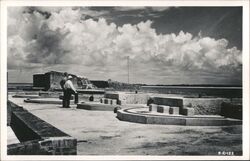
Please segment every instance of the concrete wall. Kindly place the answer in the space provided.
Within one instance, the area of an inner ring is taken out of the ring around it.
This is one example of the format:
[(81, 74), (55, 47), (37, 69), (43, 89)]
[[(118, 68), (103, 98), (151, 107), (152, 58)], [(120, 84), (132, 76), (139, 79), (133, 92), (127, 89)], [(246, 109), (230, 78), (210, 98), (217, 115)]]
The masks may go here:
[(221, 111), (221, 115), (226, 117), (238, 119), (242, 119), (242, 104), (240, 103), (231, 103), (223, 102), (222, 104)]
[(13, 112), (18, 111), (24, 111), (23, 107), (19, 106), (15, 104), (10, 101), (7, 101), (7, 126), (10, 126), (11, 125), (11, 121)]
[(148, 98), (149, 100), (149, 96), (148, 94), (136, 93), (138, 94), (132, 93), (121, 92), (117, 93), (105, 93), (105, 96), (103, 97), (111, 99), (115, 99), (119, 102), (117, 103), (121, 105), (128, 104), (147, 104)]
[(183, 106), (186, 107), (194, 108), (195, 112), (195, 115), (220, 115), (221, 113), (221, 106), (223, 102), (230, 102), (230, 99), (224, 98), (183, 98)]
[(181, 110), (186, 107), (190, 108), (194, 108), (194, 114), (197, 115), (220, 115), (221, 113), (221, 106), (223, 102), (228, 102), (232, 101), (232, 100), (225, 98), (181, 98), (183, 97), (178, 98), (174, 98), (156, 97), (151, 97), (151, 98), (153, 102), (150, 102), (159, 105), (164, 105), (176, 107), (180, 107), (180, 111)]
[(150, 98), (154, 101), (152, 103), (159, 105), (164, 105), (168, 106), (177, 107), (183, 108), (183, 99), (181, 98), (174, 98), (158, 97), (152, 97)]

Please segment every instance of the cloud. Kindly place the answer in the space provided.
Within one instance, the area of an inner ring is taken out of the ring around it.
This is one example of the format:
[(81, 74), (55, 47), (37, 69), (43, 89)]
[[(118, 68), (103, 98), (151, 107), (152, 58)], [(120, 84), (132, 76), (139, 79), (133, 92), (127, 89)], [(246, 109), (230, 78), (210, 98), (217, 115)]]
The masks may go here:
[[(62, 65), (67, 66), (74, 71), (81, 72), (83, 75), (88, 74), (93, 78), (101, 79), (101, 77), (106, 79), (110, 78), (124, 81), (127, 71), (127, 58), (129, 55), (132, 73), (136, 80), (143, 82), (151, 82), (166, 83), (167, 78), (172, 81), (179, 78), (179, 81), (188, 81), (192, 82), (195, 78), (201, 77), (202, 73), (208, 75), (205, 77), (215, 78), (219, 76), (223, 76), (222, 82), (242, 73), (242, 52), (235, 47), (231, 48), (227, 48), (228, 42), (226, 39), (216, 39), (209, 37), (194, 37), (192, 34), (181, 31), (177, 34), (172, 33), (168, 34), (157, 34), (155, 30), (152, 26), (153, 21), (149, 20), (133, 25), (127, 23), (120, 27), (113, 23), (108, 23), (104, 17), (97, 20), (91, 18), (83, 19), (87, 15), (98, 16), (99, 14), (88, 10), (90, 9), (74, 8), (47, 9), (42, 8), (38, 9), (51, 13), (49, 17), (35, 10), (31, 13), (23, 12), (28, 9), (16, 7), (8, 9), (8, 69), (29, 68), (41, 68), (41, 66), (49, 66)], [(107, 72), (100, 76), (100, 71)], [(154, 75), (158, 78), (153, 80)]]
[(130, 11), (139, 10), (143, 10), (147, 8), (144, 6), (132, 6), (124, 7), (126, 6), (122, 7), (114, 7), (114, 10), (119, 11)]
[(139, 10), (137, 11), (144, 10), (151, 10), (156, 12), (160, 12), (165, 11), (170, 9), (172, 7), (167, 7), (157, 6), (153, 7), (141, 6), (126, 6), (128, 7), (122, 6), (124, 7), (114, 7), (114, 10), (119, 11), (132, 11)]

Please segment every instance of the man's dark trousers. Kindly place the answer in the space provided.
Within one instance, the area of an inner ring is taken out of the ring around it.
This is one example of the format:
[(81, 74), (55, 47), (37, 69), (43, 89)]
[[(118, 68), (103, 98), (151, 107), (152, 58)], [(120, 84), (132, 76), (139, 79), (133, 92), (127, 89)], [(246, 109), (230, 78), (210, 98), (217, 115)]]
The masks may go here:
[(66, 90), (63, 89), (63, 97), (62, 106), (65, 107), (66, 107)]
[(68, 108), (70, 107), (70, 102), (72, 91), (71, 89), (67, 89), (66, 91), (65, 89), (65, 107)]

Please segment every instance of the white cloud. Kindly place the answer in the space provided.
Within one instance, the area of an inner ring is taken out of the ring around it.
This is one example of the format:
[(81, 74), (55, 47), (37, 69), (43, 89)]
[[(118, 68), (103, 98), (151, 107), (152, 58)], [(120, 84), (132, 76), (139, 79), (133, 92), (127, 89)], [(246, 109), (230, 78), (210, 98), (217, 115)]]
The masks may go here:
[(152, 7), (150, 8), (154, 11), (160, 12), (165, 11), (170, 9), (172, 7), (165, 7), (159, 6), (161, 7)]
[(121, 7), (115, 7), (113, 8), (117, 11), (129, 11), (142, 10), (151, 9), (152, 11), (159, 12), (165, 11), (170, 9), (171, 7), (155, 6), (155, 7), (139, 6), (123, 6)]
[[(211, 78), (216, 76), (212, 75), (216, 70), (217, 75), (225, 73), (227, 79), (235, 75), (235, 72), (241, 73), (242, 58), (242, 53), (234, 47), (230, 48), (227, 47), (228, 41), (225, 39), (216, 40), (209, 37), (193, 37), (192, 34), (181, 31), (177, 35), (173, 33), (162, 35), (158, 35), (155, 30), (151, 26), (153, 22), (149, 20), (145, 22), (141, 22), (135, 25), (125, 24), (119, 27), (115, 23), (108, 24), (104, 18), (100, 18), (96, 20), (91, 19), (83, 20), (84, 12), (79, 8), (74, 9), (68, 8), (62, 8), (57, 10), (47, 9), (52, 13), (48, 19), (38, 12), (28, 13), (24, 13), (18, 8), (12, 8), (8, 10), (9, 14), (8, 21), (8, 68), (27, 68), (30, 64), (34, 67), (42, 67), (44, 64), (52, 67), (56, 64), (62, 64), (70, 66), (70, 69), (80, 72), (83, 75), (87, 74), (91, 77), (101, 79), (99, 71), (103, 71), (108, 72), (102, 77), (115, 79), (123, 81), (126, 75), (126, 57), (129, 56), (132, 62), (131, 67), (132, 72), (136, 80), (145, 82), (168, 83), (166, 79), (168, 75), (173, 75), (171, 81), (180, 77), (182, 81), (188, 80), (192, 82), (195, 77), (198, 78), (201, 72), (210, 74)], [(152, 80), (155, 74), (159, 78)], [(67, 70), (64, 66), (63, 70)], [(194, 77), (193, 73), (197, 73)]]
[(126, 6), (128, 7), (124, 6), (122, 7), (115, 7), (113, 8), (117, 11), (128, 11), (139, 10), (143, 10), (147, 8), (144, 6)]

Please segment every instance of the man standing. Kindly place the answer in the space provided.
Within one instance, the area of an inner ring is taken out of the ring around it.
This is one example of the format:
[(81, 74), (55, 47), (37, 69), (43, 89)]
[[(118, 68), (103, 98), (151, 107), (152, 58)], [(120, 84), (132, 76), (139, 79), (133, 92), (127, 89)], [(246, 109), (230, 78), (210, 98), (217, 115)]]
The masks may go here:
[(65, 94), (66, 90), (64, 89), (64, 85), (66, 82), (68, 78), (68, 73), (66, 72), (65, 71), (63, 79), (60, 81), (60, 85), (63, 91), (63, 96), (62, 107), (66, 107), (65, 100)]
[(73, 77), (70, 75), (69, 74), (68, 79), (65, 83), (64, 85), (65, 93), (65, 100), (66, 108), (70, 108), (70, 102), (71, 94), (75, 94), (76, 96), (77, 92), (74, 86), (73, 85), (72, 81)]

